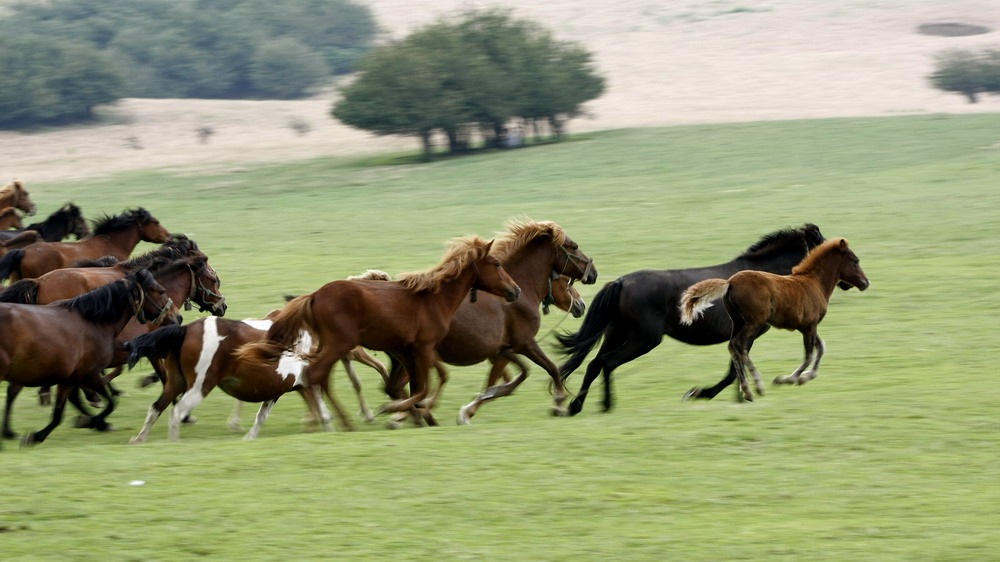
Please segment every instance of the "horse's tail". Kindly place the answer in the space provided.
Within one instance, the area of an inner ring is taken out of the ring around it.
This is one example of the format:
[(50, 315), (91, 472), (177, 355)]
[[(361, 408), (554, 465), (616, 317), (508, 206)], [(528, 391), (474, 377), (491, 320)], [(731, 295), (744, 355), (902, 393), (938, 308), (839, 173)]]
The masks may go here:
[(24, 250), (20, 249), (16, 249), (8, 252), (0, 259), (0, 282), (7, 280), (11, 275), (17, 273), (20, 277), (20, 266), (25, 254)]
[(709, 279), (697, 283), (687, 288), (682, 295), (680, 305), (681, 316), (680, 321), (682, 325), (690, 325), (702, 315), (705, 310), (712, 306), (715, 301), (723, 297), (728, 291), (730, 282), (726, 279)]
[(569, 356), (568, 360), (559, 368), (563, 381), (580, 366), (590, 351), (602, 337), (617, 311), (622, 284), (620, 280), (615, 280), (605, 285), (595, 296), (585, 316), (582, 324), (578, 332), (557, 334), (556, 337), (562, 348), (562, 353)]
[(5, 289), (0, 292), (0, 302), (27, 304), (37, 304), (39, 289), (40, 284), (37, 279), (22, 279), (10, 285)]
[(139, 360), (144, 357), (151, 360), (166, 358), (172, 354), (178, 357), (186, 336), (187, 325), (172, 325), (162, 327), (150, 332), (143, 334), (124, 344), (125, 350), (129, 353), (127, 361), (128, 368), (132, 369)]
[[(237, 359), (258, 365), (270, 365), (279, 360), (282, 354), (288, 351), (292, 351), (300, 337), (300, 333), (303, 328), (313, 333), (312, 294), (293, 298), (287, 305), (271, 318), (272, 323), (264, 339), (243, 345), (234, 352)], [(311, 361), (312, 357), (308, 356), (301, 358), (306, 361)]]

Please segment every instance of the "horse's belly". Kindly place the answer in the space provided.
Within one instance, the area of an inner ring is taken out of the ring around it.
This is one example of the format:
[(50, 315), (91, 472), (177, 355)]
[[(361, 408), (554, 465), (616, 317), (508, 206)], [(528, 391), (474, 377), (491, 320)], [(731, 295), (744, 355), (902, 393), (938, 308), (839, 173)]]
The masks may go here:
[(247, 402), (259, 402), (276, 399), (296, 387), (295, 376), (283, 377), (272, 372), (270, 376), (262, 377), (228, 377), (220, 381), (218, 386), (227, 394), (239, 400)]

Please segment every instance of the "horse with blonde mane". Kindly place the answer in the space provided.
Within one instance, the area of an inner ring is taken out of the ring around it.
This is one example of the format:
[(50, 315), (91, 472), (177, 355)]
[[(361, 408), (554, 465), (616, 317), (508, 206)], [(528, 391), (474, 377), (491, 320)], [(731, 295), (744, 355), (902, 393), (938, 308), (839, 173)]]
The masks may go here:
[(759, 396), (764, 393), (762, 378), (748, 355), (754, 341), (768, 325), (787, 330), (796, 330), (802, 333), (805, 350), (805, 360), (790, 376), (775, 378), (774, 384), (802, 384), (816, 377), (820, 361), (825, 351), (825, 346), (816, 329), (826, 314), (830, 297), (838, 285), (844, 290), (855, 287), (863, 291), (870, 285), (857, 256), (849, 247), (846, 238), (833, 238), (814, 248), (792, 271), (791, 275), (778, 275), (766, 272), (749, 270), (739, 272), (726, 279), (708, 279), (692, 285), (683, 293), (680, 304), (681, 324), (690, 325), (717, 300), (722, 299), (734, 326), (729, 345), (732, 363), (736, 366), (737, 378), (745, 399), (752, 402), (753, 396), (746, 375), (747, 368), (752, 373)]
[[(490, 254), (493, 243), (471, 235), (455, 241), (440, 264), (431, 270), (401, 275), (396, 281), (338, 280), (328, 283), (313, 293), (295, 298), (275, 316), (264, 340), (245, 345), (235, 353), (241, 360), (262, 365), (272, 364), (285, 352), (294, 348), (303, 328), (309, 331), (318, 348), (308, 356), (309, 364), (306, 373), (307, 385), (318, 385), (335, 409), (341, 409), (329, 389), (328, 380), (332, 366), (357, 346), (388, 352), (393, 359), (394, 368), (389, 380), (400, 377), (399, 370), (404, 367), (409, 374), (410, 397), (395, 394), (394, 400), (382, 406), (380, 412), (410, 411), (417, 423), (438, 424), (421, 402), (427, 397), (428, 372), (437, 358), (435, 348), (447, 334), (452, 317), (465, 298), (476, 298), (478, 290), (501, 296), (508, 302), (515, 302), (521, 290), (502, 267), (500, 260)], [(320, 411), (312, 414), (319, 420)]]
[(15, 179), (0, 189), (0, 208), (9, 207), (14, 207), (24, 212), (28, 215), (34, 215), (36, 211), (36, 204), (31, 200), (28, 192), (21, 181)]

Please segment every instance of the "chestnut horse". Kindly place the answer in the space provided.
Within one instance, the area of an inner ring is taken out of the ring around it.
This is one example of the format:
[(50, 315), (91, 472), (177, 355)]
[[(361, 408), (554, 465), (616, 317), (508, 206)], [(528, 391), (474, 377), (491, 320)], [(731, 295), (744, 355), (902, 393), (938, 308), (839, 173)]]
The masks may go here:
[(0, 208), (0, 231), (5, 231), (11, 229), (23, 229), (24, 227), (20, 213), (15, 207), (6, 207), (4, 208)]
[[(389, 352), (394, 364), (409, 372), (410, 397), (404, 398), (398, 393), (393, 401), (381, 407), (382, 412), (410, 411), (416, 421), (437, 425), (432, 415), (421, 403), (427, 396), (428, 372), (436, 360), (435, 348), (447, 334), (452, 316), (467, 297), (476, 298), (477, 289), (501, 296), (508, 302), (515, 302), (521, 290), (506, 272), (498, 259), (489, 253), (493, 244), (473, 235), (454, 242), (440, 264), (429, 271), (405, 274), (395, 281), (338, 280), (328, 283), (313, 293), (292, 299), (274, 318), (265, 340), (244, 345), (236, 354), (245, 361), (267, 366), (278, 360), (282, 353), (294, 347), (302, 329), (308, 329), (319, 347), (310, 355), (306, 375), (308, 385), (317, 385), (335, 408), (341, 410), (330, 391), (328, 383), (331, 367), (357, 346)], [(320, 412), (313, 411), (314, 418), (320, 419)]]
[[(588, 365), (580, 390), (569, 406), (570, 415), (581, 412), (592, 382), (602, 373), (604, 378), (603, 411), (609, 411), (612, 406), (612, 374), (615, 369), (651, 351), (661, 343), (664, 335), (691, 345), (710, 345), (728, 341), (732, 331), (732, 322), (722, 310), (712, 309), (690, 327), (680, 324), (678, 305), (682, 292), (691, 285), (704, 279), (730, 276), (738, 271), (752, 269), (787, 275), (812, 248), (825, 241), (819, 228), (812, 223), (798, 228), (778, 231), (766, 235), (733, 260), (713, 266), (667, 270), (641, 270), (630, 273), (605, 285), (591, 300), (589, 310), (577, 333), (557, 335), (558, 340), (567, 359), (560, 368), (562, 377), (566, 378), (580, 366), (594, 347), (601, 342), (597, 355)], [(731, 365), (726, 377), (712, 387), (691, 389), (684, 398), (711, 399), (736, 379), (735, 367)]]
[(0, 381), (25, 386), (59, 385), (51, 422), (41, 430), (26, 435), (21, 444), (28, 445), (42, 442), (61, 421), (66, 401), (71, 391), (77, 387), (85, 387), (101, 395), (107, 401), (104, 410), (93, 419), (93, 428), (107, 429), (106, 419), (116, 405), (107, 391), (101, 372), (112, 360), (119, 347), (115, 337), (134, 315), (144, 322), (157, 318), (164, 324), (179, 323), (179, 318), (164, 290), (147, 270), (138, 270), (120, 280), (71, 299), (42, 306), (7, 303), (0, 304)]
[(0, 260), (0, 281), (10, 278), (14, 281), (24, 278), (33, 278), (58, 268), (68, 267), (79, 261), (109, 255), (121, 260), (126, 259), (140, 241), (162, 243), (168, 240), (170, 233), (145, 209), (139, 208), (126, 211), (117, 216), (104, 218), (95, 224), (93, 237), (77, 242), (43, 242), (33, 244), (23, 249), (9, 251)]
[(680, 304), (681, 324), (690, 325), (716, 300), (722, 299), (734, 326), (729, 345), (731, 360), (736, 366), (738, 380), (745, 399), (751, 401), (753, 397), (746, 375), (747, 368), (754, 378), (758, 394), (763, 394), (762, 378), (749, 357), (749, 351), (755, 339), (766, 325), (802, 332), (805, 350), (805, 360), (790, 376), (776, 378), (774, 384), (803, 384), (817, 375), (820, 360), (825, 352), (825, 344), (816, 331), (827, 311), (829, 300), (838, 284), (845, 290), (851, 286), (863, 291), (871, 284), (860, 266), (859, 260), (844, 238), (834, 238), (815, 248), (792, 271), (791, 275), (778, 275), (757, 271), (742, 271), (726, 279), (710, 279), (694, 284), (683, 293)]
[(0, 189), (0, 208), (7, 207), (14, 207), (24, 212), (28, 215), (34, 215), (36, 211), (36, 205), (30, 198), (29, 194), (21, 181), (15, 179), (10, 183)]

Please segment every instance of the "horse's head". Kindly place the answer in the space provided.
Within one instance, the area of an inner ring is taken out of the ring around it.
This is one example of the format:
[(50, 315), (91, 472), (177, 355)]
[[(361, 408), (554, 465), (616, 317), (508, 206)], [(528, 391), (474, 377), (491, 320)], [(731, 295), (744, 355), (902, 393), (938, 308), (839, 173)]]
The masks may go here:
[(209, 311), (215, 316), (224, 316), (227, 309), (226, 299), (221, 293), (221, 281), (216, 272), (208, 263), (208, 258), (204, 254), (189, 259), (189, 266), (193, 275), (191, 293), (189, 300), (198, 305), (200, 311)]
[(838, 247), (843, 255), (841, 262), (839, 274), (840, 280), (837, 284), (843, 291), (855, 287), (862, 291), (866, 290), (870, 284), (870, 282), (860, 265), (860, 261), (856, 254), (849, 247), (846, 239), (840, 238)]
[(0, 220), (5, 220), (10, 221), (8, 228), (17, 229), (24, 229), (24, 225), (19, 210), (15, 207), (6, 207), (0, 210)]
[(36, 205), (30, 198), (28, 191), (24, 187), (23, 183), (18, 180), (14, 180), (11, 185), (15, 191), (15, 196), (11, 205), (30, 215), (34, 215), (36, 211)]
[(83, 216), (79, 207), (71, 203), (66, 203), (57, 213), (63, 214), (67, 221), (67, 234), (75, 236), (78, 240), (83, 239), (91, 235), (91, 228), (87, 221)]
[(136, 318), (141, 324), (150, 322), (157, 325), (165, 325), (178, 324), (182, 323), (182, 317), (171, 299), (167, 296), (165, 288), (157, 282), (151, 273), (145, 269), (141, 269), (127, 275), (125, 280), (130, 280), (134, 289), (129, 295), (132, 306)]
[(580, 251), (578, 244), (567, 236), (563, 244), (558, 247), (557, 257), (554, 269), (561, 275), (574, 279), (578, 279), (585, 284), (593, 284), (597, 282), (598, 273), (592, 259)]
[(586, 310), (586, 303), (572, 284), (574, 280), (564, 275), (560, 275), (556, 272), (552, 272), (550, 279), (550, 291), (543, 301), (543, 313), (548, 314), (550, 304), (555, 304), (558, 309), (571, 313), (575, 319), (583, 316)]
[(517, 299), (521, 292), (520, 288), (503, 268), (499, 259), (489, 253), (494, 242), (491, 241), (485, 245), (485, 251), (473, 263), (473, 267), (476, 277), (473, 284), (472, 300), (475, 301), (475, 290), (483, 290), (503, 298), (508, 302), (512, 302)]
[(140, 239), (147, 242), (156, 243), (165, 243), (170, 239), (171, 235), (169, 231), (159, 223), (161, 222), (144, 209), (140, 208), (132, 212), (140, 231)]

